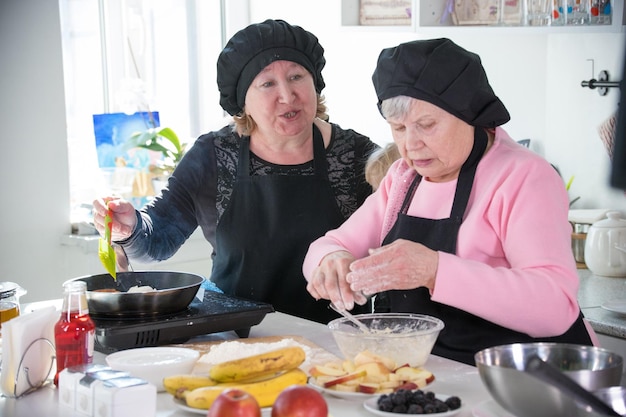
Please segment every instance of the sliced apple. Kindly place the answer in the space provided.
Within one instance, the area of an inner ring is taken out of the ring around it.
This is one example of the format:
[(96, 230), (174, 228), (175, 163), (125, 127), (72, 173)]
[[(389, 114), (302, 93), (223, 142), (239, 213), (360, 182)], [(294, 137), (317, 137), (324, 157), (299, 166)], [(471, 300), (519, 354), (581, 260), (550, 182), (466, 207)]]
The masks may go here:
[(316, 365), (309, 369), (309, 374), (316, 377), (319, 376), (332, 376), (336, 377), (341, 376), (347, 373), (342, 369), (334, 367), (323, 365)]
[(348, 373), (354, 372), (356, 370), (356, 366), (355, 365), (352, 361), (348, 360), (344, 360), (342, 363), (342, 366), (341, 366), (344, 371)]
[(364, 363), (360, 365), (356, 366), (356, 371), (366, 371), (367, 375), (373, 376), (378, 375), (382, 375), (386, 376), (390, 373), (389, 369), (383, 364), (379, 362), (367, 362), (369, 363)]
[(394, 388), (394, 391), (397, 391), (401, 389), (410, 390), (414, 390), (420, 388), (416, 383), (412, 382), (406, 382)]
[(358, 385), (358, 392), (369, 394), (372, 394), (377, 393), (380, 388), (380, 384), (377, 383), (363, 382)]
[(380, 385), (381, 390), (384, 389), (393, 389), (399, 386), (404, 383), (401, 381), (383, 381), (385, 382), (381, 382)]
[(372, 375), (368, 374), (363, 378), (363, 382), (376, 383), (378, 384), (389, 380), (389, 376), (393, 375), (392, 374), (384, 375)]
[(333, 387), (333, 390), (343, 392), (358, 392), (358, 384), (351, 385), (347, 384), (338, 384)]
[(323, 365), (331, 368), (342, 369), (342, 363), (335, 361), (331, 362), (328, 362)]
[(391, 374), (387, 375), (387, 379), (390, 381), (405, 381), (405, 379), (402, 375), (395, 373), (389, 373)]
[(332, 380), (326, 382), (324, 385), (325, 388), (329, 388), (334, 386), (338, 384), (343, 384), (349, 381), (364, 377), (368, 373), (364, 370), (357, 371), (340, 376)]
[(400, 376), (406, 380), (416, 380), (423, 379), (428, 381), (434, 375), (430, 372), (422, 368), (403, 367), (398, 369), (393, 373)]
[(362, 365), (363, 364), (372, 362), (376, 362), (376, 359), (373, 353), (369, 351), (365, 350), (360, 352), (354, 357), (353, 361), (356, 366)]
[(380, 355), (374, 353), (366, 350), (358, 353), (355, 357), (353, 361), (356, 366), (372, 362), (377, 362), (382, 364), (390, 371), (396, 368), (396, 364), (394, 360), (390, 358)]
[(312, 377), (316, 384), (322, 386), (327, 382), (331, 380), (336, 378), (336, 376), (320, 375), (321, 376), (313, 377)]
[(399, 366), (394, 369), (393, 372), (396, 372), (398, 369), (406, 367), (410, 367), (410, 364), (409, 363), (405, 363), (405, 364)]

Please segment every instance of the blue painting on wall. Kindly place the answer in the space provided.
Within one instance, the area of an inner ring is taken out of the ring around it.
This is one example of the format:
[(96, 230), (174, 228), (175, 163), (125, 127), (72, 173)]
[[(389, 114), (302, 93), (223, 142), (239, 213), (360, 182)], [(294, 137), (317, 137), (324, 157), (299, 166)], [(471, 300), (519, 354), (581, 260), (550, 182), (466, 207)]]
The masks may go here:
[(121, 166), (125, 166), (141, 170), (145, 168), (149, 165), (150, 156), (148, 152), (141, 152), (137, 149), (127, 149), (126, 142), (132, 134), (138, 131), (142, 131), (154, 127), (158, 127), (160, 124), (158, 112), (137, 112), (131, 115), (124, 113), (117, 113), (97, 114), (93, 115), (93, 121), (99, 168), (108, 168)]

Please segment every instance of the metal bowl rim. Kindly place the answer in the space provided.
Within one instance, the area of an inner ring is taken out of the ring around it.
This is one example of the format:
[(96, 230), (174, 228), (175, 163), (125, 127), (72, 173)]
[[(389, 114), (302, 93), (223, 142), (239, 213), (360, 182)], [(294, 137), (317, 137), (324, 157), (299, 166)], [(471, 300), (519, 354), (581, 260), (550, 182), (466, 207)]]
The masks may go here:
[[(612, 360), (607, 367), (595, 370), (594, 371), (601, 371), (623, 366), (624, 358), (619, 354), (615, 352), (599, 346), (583, 345), (568, 343), (546, 342), (530, 342), (528, 343), (516, 343), (493, 346), (488, 348), (483, 349), (476, 353), (474, 357), (475, 363), (478, 368), (485, 367), (493, 367), (507, 369), (518, 369), (513, 367), (486, 363), (483, 359), (488, 356), (493, 356), (493, 352), (506, 352), (511, 351), (514, 347), (520, 348), (524, 351), (541, 348), (548, 348), (546, 349), (556, 348), (575, 351), (588, 352), (605, 355), (612, 358)], [(569, 372), (592, 371), (583, 369), (584, 370), (568, 371)]]
[[(161, 289), (155, 289), (149, 293), (161, 293), (166, 292), (199, 286), (207, 279), (198, 274), (180, 271), (166, 270), (143, 270), (141, 271), (134, 271), (124, 272), (124, 274), (129, 274), (164, 273), (180, 274), (199, 278), (199, 282), (196, 282), (186, 285)], [(108, 273), (104, 273), (100, 274), (94, 274), (81, 276), (66, 280), (63, 285), (68, 282), (109, 275)], [(143, 294), (147, 293), (137, 292), (133, 293), (123, 292), (118, 293), (112, 292), (105, 294), (118, 295), (118, 296), (123, 295)], [(101, 294), (104, 292), (98, 291), (93, 291), (87, 290), (87, 293), (96, 293)]]

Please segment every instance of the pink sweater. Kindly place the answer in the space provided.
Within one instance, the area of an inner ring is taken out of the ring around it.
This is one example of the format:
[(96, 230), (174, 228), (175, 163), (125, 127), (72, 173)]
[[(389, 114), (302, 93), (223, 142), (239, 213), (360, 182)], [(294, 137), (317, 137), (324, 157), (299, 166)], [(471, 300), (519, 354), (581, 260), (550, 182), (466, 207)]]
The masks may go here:
[[(579, 281), (571, 247), (571, 227), (568, 221), (568, 197), (563, 181), (554, 168), (541, 157), (513, 141), (503, 129), (497, 127), (495, 142), (479, 163), (464, 220), (459, 231), (456, 255), (440, 252), (437, 276), (431, 299), (463, 310), (505, 327), (537, 337), (558, 336), (568, 329), (579, 314), (577, 296)], [(400, 160), (394, 163), (377, 191), (339, 228), (331, 231), (311, 244), (303, 266), (304, 275), (308, 280), (323, 257), (332, 251), (347, 250), (357, 258), (367, 257), (368, 249), (379, 247), (395, 220), (415, 171)], [(456, 181), (441, 183), (421, 182), (408, 210), (408, 215), (437, 219), (449, 217)]]

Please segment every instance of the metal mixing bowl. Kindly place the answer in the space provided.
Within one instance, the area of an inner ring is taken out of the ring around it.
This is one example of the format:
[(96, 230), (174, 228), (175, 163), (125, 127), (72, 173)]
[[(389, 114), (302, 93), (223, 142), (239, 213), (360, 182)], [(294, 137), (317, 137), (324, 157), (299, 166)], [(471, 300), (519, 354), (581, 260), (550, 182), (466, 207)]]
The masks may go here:
[(475, 361), (481, 380), (496, 402), (508, 411), (519, 417), (591, 416), (595, 415), (578, 407), (573, 399), (564, 394), (557, 388), (538, 379), (525, 371), (526, 362), (531, 355), (536, 355), (546, 362), (556, 367), (583, 387), (590, 391), (595, 391), (602, 388), (619, 385), (621, 381), (623, 362), (623, 357), (600, 347), (552, 343), (528, 343), (497, 346), (482, 350), (475, 355)]
[(626, 388), (621, 386), (612, 386), (614, 387), (605, 388), (598, 390), (594, 391), (594, 394), (602, 400), (609, 405), (618, 413), (622, 415), (626, 415)]
[(440, 332), (444, 327), (444, 323), (440, 319), (425, 315), (406, 313), (376, 313), (372, 314), (360, 314), (354, 316), (368, 328), (369, 332), (365, 333), (347, 318), (339, 318), (330, 322), (328, 326), (340, 350), (346, 359), (351, 360), (359, 353), (367, 350), (373, 353), (393, 359), (397, 365), (409, 364), (414, 367), (422, 366), (427, 360)]

